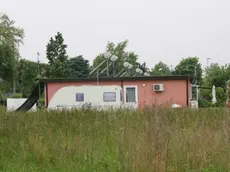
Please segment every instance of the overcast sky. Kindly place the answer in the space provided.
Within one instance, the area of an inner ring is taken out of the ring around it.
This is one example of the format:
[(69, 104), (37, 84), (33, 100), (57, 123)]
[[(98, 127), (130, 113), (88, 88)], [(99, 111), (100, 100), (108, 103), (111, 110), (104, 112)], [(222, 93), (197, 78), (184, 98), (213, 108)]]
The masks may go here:
[(206, 59), (211, 57), (212, 64), (216, 62), (222, 64), (230, 62), (230, 0), (36, 0), (0, 0), (0, 12), (5, 13), (12, 19), (16, 21), (16, 25), (22, 27), (25, 31), (25, 39), (20, 51), (22, 57), (28, 59), (35, 61), (37, 50), (41, 54), (40, 61), (47, 62), (45, 55), (45, 49), (50, 37), (55, 35), (57, 31), (62, 32), (66, 43), (68, 47), (67, 51), (69, 56), (82, 55), (91, 62), (97, 54), (104, 52), (107, 41), (111, 41), (116, 43), (128, 39), (129, 41), (128, 50), (136, 52), (139, 56), (139, 61), (147, 63), (148, 67), (152, 67), (161, 60), (169, 65), (175, 66), (183, 57), (194, 56), (198, 56), (202, 64), (206, 66)]

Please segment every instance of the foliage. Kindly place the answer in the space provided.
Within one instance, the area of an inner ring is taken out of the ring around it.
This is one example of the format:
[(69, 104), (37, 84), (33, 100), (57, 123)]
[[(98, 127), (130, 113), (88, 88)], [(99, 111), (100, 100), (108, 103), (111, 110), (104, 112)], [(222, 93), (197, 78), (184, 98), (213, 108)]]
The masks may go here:
[(23, 43), (24, 34), (24, 30), (22, 28), (18, 27), (15, 26), (15, 21), (11, 20), (10, 19), (6, 14), (0, 14), (0, 44), (5, 43), (7, 43), (12, 49), (12, 50), (15, 54), (15, 56), (18, 55), (18, 45), (22, 43)]
[(226, 100), (226, 91), (225, 89), (220, 87), (216, 87), (216, 97), (217, 101), (215, 105), (212, 104), (212, 91), (211, 87), (210, 89), (202, 89), (201, 87), (200, 92), (199, 107), (204, 108), (215, 106), (216, 107), (221, 107), (225, 106)]
[(14, 69), (16, 61), (12, 50), (8, 44), (4, 43), (2, 44), (0, 44), (0, 77), (5, 81), (12, 83), (14, 76), (15, 69)]
[[(24, 35), (24, 31), (22, 28), (15, 26), (15, 21), (11, 20), (6, 14), (0, 14), (0, 92), (3, 95), (11, 95), (12, 89), (14, 92), (16, 85), (16, 92), (23, 93), (23, 97), (27, 97), (30, 93), (31, 89), (36, 82), (41, 78), (49, 77), (50, 78), (84, 77), (88, 76), (89, 72), (104, 60), (103, 54), (99, 54), (94, 60), (92, 66), (89, 66), (89, 60), (84, 59), (82, 55), (69, 59), (66, 51), (67, 46), (64, 42), (63, 34), (59, 32), (53, 37), (51, 37), (46, 47), (46, 55), (49, 62), (48, 64), (40, 64), (40, 73), (38, 73), (38, 64), (24, 59), (19, 59), (20, 56), (18, 51), (19, 45), (23, 43)], [(171, 74), (169, 67), (162, 61), (155, 65), (153, 69), (151, 69), (151, 75), (189, 75), (191, 78), (191, 83), (209, 87), (216, 86), (217, 90), (217, 102), (215, 106), (225, 106), (225, 102), (227, 97), (230, 99), (230, 91), (226, 91), (226, 83), (230, 76), (230, 65), (225, 65), (213, 64), (209, 67), (205, 69), (205, 74), (202, 78), (202, 72), (201, 65), (199, 62), (199, 58), (195, 57), (187, 57), (189, 58), (182, 59), (176, 67), (174, 71)], [(128, 40), (116, 44), (112, 42), (107, 43), (105, 50), (118, 57), (117, 63), (115, 64), (116, 72), (117, 73), (124, 69), (123, 64), (126, 61), (133, 65), (131, 72), (132, 76), (134, 74), (137, 67), (142, 69), (144, 72), (150, 70), (146, 67), (146, 63), (140, 64), (138, 61), (138, 56), (135, 52), (127, 50)], [(208, 107), (213, 106), (211, 102), (212, 98), (211, 94), (211, 90), (202, 90), (201, 88), (199, 103), (200, 107)], [(106, 63), (100, 67), (100, 71), (106, 67)], [(112, 68), (110, 68), (110, 73), (112, 73)]]
[(227, 70), (226, 66), (220, 66), (219, 64), (215, 63), (216, 64), (211, 64), (211, 66), (210, 67), (206, 69), (206, 75), (204, 79), (206, 83), (210, 85), (210, 86), (215, 85), (216, 87), (220, 87), (224, 88), (226, 87), (226, 83), (229, 78), (228, 74), (226, 68)]
[(9, 97), (12, 98), (23, 98), (23, 94), (19, 93), (15, 94)]
[(141, 111), (120, 110), (114, 111), (100, 111), (102, 112), (88, 110), (62, 111), (40, 111), (32, 113), (21, 113), (0, 111), (0, 171), (29, 171), (33, 172), (40, 171), (116, 171), (167, 171), (171, 172), (176, 171), (189, 171), (193, 172), (202, 171), (206, 171), (210, 172), (215, 171), (229, 171), (230, 146), (229, 143), (230, 133), (228, 132), (230, 128), (229, 124), (230, 120), (228, 111), (218, 108), (196, 110), (182, 109), (158, 109), (154, 108)]
[(70, 58), (68, 61), (68, 67), (70, 71), (70, 72), (69, 76), (72, 77), (76, 78), (79, 77), (87, 77), (89, 75), (90, 69), (89, 65), (89, 61), (85, 59), (81, 56), (76, 56), (78, 57)]
[(5, 82), (9, 83), (12, 87), (8, 87), (8, 89), (3, 91), (9, 91), (9, 88), (13, 88), (16, 79), (16, 73), (17, 63), (19, 56), (19, 51), (18, 49), (20, 44), (23, 43), (24, 34), (24, 30), (21, 28), (15, 26), (15, 21), (11, 20), (6, 14), (0, 14), (0, 76)]
[(189, 57), (181, 60), (180, 62), (175, 68), (174, 74), (177, 75), (189, 75), (191, 79), (190, 78), (191, 83), (196, 84), (200, 83), (202, 78), (202, 71), (201, 64), (199, 62), (199, 58), (195, 57)]
[(216, 90), (216, 95), (217, 101), (216, 105), (217, 107), (221, 107), (225, 106), (226, 100), (226, 90), (223, 89), (225, 88), (217, 87)]
[(55, 36), (54, 38), (51, 37), (49, 42), (46, 47), (46, 55), (49, 62), (49, 64), (47, 76), (51, 78), (57, 78), (64, 77), (68, 77), (69, 72), (68, 65), (68, 57), (66, 54), (66, 50), (67, 46), (68, 45), (64, 44), (64, 39), (61, 33), (59, 31)]
[[(205, 86), (212, 87), (214, 84), (216, 87), (216, 91), (217, 101), (216, 106), (225, 106), (226, 100), (227, 99), (226, 94), (228, 93), (226, 88), (226, 84), (228, 79), (230, 75), (229, 68), (230, 68), (229, 65), (224, 65), (222, 66), (216, 63), (215, 64), (211, 64), (205, 71), (205, 75), (203, 79), (202, 85)], [(212, 98), (211, 95), (211, 90), (209, 90), (209, 92), (210, 96), (207, 96), (207, 91), (205, 91), (201, 90), (201, 96), (208, 97), (209, 97), (208, 99), (202, 98), (203, 103), (201, 101), (201, 105), (204, 104), (204, 101), (209, 100), (210, 102)], [(202, 105), (201, 107), (203, 107)]]
[(12, 84), (4, 80), (0, 80), (0, 88), (1, 94), (5, 95), (4, 94), (4, 93), (11, 92), (12, 92)]
[(166, 76), (171, 74), (170, 68), (164, 63), (161, 61), (159, 63), (155, 65), (153, 69), (151, 71), (151, 75), (166, 75)]
[[(138, 55), (133, 52), (130, 52), (126, 50), (128, 44), (128, 40), (124, 40), (126, 41), (120, 42), (116, 45), (114, 43), (110, 42), (108, 42), (106, 48), (106, 52), (108, 52), (112, 54), (112, 55), (116, 55), (118, 58), (118, 59), (115, 66), (116, 72), (117, 73), (121, 71), (124, 67), (123, 65), (125, 61), (126, 61), (133, 65), (133, 68), (131, 69), (131, 73), (135, 73), (135, 71), (137, 67), (142, 67), (139, 65), (141, 64), (137, 62), (138, 58)], [(104, 57), (103, 53), (101, 54), (100, 54), (95, 58), (93, 62), (93, 66), (94, 68), (98, 66), (100, 63), (104, 61)], [(105, 62), (99, 69), (100, 71), (107, 67)], [(110, 74), (112, 72), (111, 68), (110, 70)]]
[(146, 73), (150, 73), (150, 69), (146, 66), (146, 62), (145, 62), (142, 64), (138, 62), (136, 62), (136, 66), (144, 72), (142, 73), (148, 72)]
[[(38, 81), (39, 76), (43, 78), (45, 77), (46, 71), (48, 67), (48, 65), (46, 64), (39, 64), (35, 62), (30, 61), (25, 59), (21, 59), (19, 62), (18, 69), (18, 91), (23, 93), (23, 97), (28, 97), (31, 92), (33, 87)], [(38, 71), (38, 68), (40, 70)]]
[(229, 103), (230, 99), (230, 79), (229, 79), (226, 84), (227, 96), (227, 100)]

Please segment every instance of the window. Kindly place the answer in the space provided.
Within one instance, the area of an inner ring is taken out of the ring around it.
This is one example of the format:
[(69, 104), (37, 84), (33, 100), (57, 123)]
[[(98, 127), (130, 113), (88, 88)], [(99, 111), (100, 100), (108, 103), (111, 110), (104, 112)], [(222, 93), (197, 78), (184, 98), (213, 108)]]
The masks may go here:
[(104, 92), (103, 97), (104, 102), (115, 102), (116, 100), (116, 93), (114, 92)]
[(77, 102), (81, 102), (84, 101), (84, 93), (76, 93), (76, 100)]
[(126, 101), (127, 103), (132, 102), (136, 102), (136, 92), (134, 91), (136, 91), (135, 87), (128, 87), (130, 88), (126, 88)]

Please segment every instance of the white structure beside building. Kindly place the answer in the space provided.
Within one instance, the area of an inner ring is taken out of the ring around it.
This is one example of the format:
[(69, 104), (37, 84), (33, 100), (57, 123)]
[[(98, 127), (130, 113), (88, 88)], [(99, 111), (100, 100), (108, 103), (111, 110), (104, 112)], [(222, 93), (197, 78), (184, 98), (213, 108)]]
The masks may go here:
[[(22, 105), (27, 99), (28, 98), (7, 98), (7, 112), (9, 112), (14, 111)], [(36, 111), (37, 109), (36, 104), (34, 104), (34, 106), (29, 110), (32, 111)]]
[(57, 91), (52, 97), (50, 101), (48, 106), (48, 110), (63, 109), (84, 108), (94, 108), (98, 109), (117, 108), (115, 107), (120, 108), (122, 104), (122, 97), (121, 99), (122, 92), (122, 88), (119, 86), (98, 86), (85, 85), (81, 86), (70, 86), (64, 87)]

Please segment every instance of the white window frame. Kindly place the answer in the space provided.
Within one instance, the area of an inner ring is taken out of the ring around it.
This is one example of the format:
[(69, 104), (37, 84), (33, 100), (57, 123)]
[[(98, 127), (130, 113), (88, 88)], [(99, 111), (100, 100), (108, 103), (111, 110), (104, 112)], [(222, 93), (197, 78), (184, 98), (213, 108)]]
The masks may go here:
[[(138, 106), (138, 92), (138, 87), (135, 85), (128, 85), (123, 87), (124, 89), (124, 93), (123, 91), (124, 95), (123, 98), (124, 96), (124, 104), (133, 104), (133, 103), (137, 104), (136, 106)], [(126, 102), (126, 89), (129, 88), (135, 88), (135, 93), (136, 101), (134, 102)]]
[[(103, 92), (103, 102), (116, 102), (117, 101), (117, 97), (116, 92)], [(106, 93), (111, 94), (111, 93), (115, 95), (115, 100), (110, 101), (106, 101), (105, 99), (105, 95)]]

